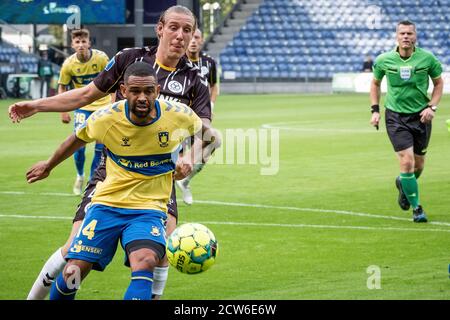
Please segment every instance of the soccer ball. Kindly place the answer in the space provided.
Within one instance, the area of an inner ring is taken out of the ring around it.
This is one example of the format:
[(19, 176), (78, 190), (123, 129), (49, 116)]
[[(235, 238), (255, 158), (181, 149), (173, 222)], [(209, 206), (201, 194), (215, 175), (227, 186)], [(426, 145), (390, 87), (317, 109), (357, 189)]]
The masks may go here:
[(199, 273), (207, 270), (214, 264), (218, 253), (218, 243), (213, 233), (204, 225), (197, 223), (187, 223), (177, 227), (169, 237), (167, 242), (166, 253), (170, 264), (182, 273), (193, 274)]

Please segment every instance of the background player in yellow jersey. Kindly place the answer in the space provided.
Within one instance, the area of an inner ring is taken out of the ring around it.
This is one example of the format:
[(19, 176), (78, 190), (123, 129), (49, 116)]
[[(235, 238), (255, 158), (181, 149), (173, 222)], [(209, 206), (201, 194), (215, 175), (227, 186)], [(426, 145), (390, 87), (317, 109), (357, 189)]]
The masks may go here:
[(107, 178), (98, 186), (79, 232), (73, 241), (66, 259), (70, 260), (53, 285), (50, 294), (50, 299), (74, 300), (78, 282), (72, 284), (71, 279), (84, 279), (91, 269), (103, 271), (113, 258), (119, 239), (126, 254), (125, 264), (131, 268), (131, 282), (123, 298), (131, 300), (150, 300), (152, 295), (153, 271), (165, 254), (165, 225), (167, 217), (167, 204), (171, 195), (173, 174), (181, 143), (201, 129), (202, 123), (199, 117), (188, 107), (182, 104), (156, 99), (160, 89), (155, 72), (149, 64), (142, 62), (137, 62), (127, 67), (120, 93), (127, 98), (97, 111), (89, 118), (85, 127), (79, 129), (62, 144), (49, 160), (39, 162), (27, 172), (27, 179), (29, 183), (46, 178), (54, 167), (70, 156), (76, 150), (90, 141), (102, 141), (108, 149), (108, 154), (106, 166)]
[[(78, 30), (73, 30), (71, 34), (71, 46), (76, 52), (66, 59), (61, 68), (59, 80), (58, 93), (62, 93), (68, 90), (68, 86), (72, 86), (75, 88), (80, 88), (90, 83), (106, 66), (109, 60), (107, 55), (102, 50), (91, 49), (90, 34), (88, 29), (80, 29)], [(74, 130), (82, 127), (92, 113), (98, 109), (111, 103), (110, 97), (106, 96), (88, 105), (74, 111)], [(79, 196), (82, 192), (84, 183), (85, 147), (82, 147), (74, 153), (74, 157), (77, 175), (73, 188), (73, 193)], [(90, 170), (90, 177), (91, 177), (100, 160), (103, 145), (96, 143), (94, 155)], [(69, 113), (61, 113), (61, 118), (63, 123), (70, 123), (71, 119)]]

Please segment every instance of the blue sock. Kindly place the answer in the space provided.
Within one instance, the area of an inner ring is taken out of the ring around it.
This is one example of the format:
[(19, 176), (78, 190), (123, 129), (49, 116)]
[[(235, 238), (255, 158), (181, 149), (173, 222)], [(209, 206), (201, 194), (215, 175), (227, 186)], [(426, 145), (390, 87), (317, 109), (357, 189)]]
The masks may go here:
[(153, 277), (153, 273), (149, 271), (142, 270), (138, 271), (132, 272), (131, 278), (131, 282), (124, 296), (124, 300), (151, 300), (152, 292)]
[(85, 147), (83, 147), (79, 149), (74, 153), (74, 157), (77, 174), (80, 176), (83, 176), (84, 174), (85, 153)]
[(56, 280), (52, 285), (50, 292), (50, 300), (74, 300), (77, 289), (69, 289), (67, 286), (66, 281), (65, 281), (62, 273), (60, 273)]
[(93, 174), (94, 174), (95, 170), (98, 166), (100, 162), (104, 145), (102, 144), (96, 143), (95, 148), (94, 157), (91, 165), (90, 172), (90, 176), (89, 180), (91, 179)]

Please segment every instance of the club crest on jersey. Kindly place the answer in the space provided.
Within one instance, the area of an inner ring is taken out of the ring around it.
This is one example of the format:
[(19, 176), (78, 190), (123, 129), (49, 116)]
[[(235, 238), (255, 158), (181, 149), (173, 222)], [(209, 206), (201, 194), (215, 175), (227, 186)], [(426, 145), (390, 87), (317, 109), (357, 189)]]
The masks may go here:
[(92, 67), (95, 72), (96, 70), (97, 72), (98, 68), (97, 64), (93, 64)]
[(169, 136), (169, 132), (163, 131), (165, 132), (159, 132), (158, 135), (159, 143), (161, 147), (166, 147), (168, 146)]
[(412, 67), (411, 66), (408, 66), (404, 67), (400, 67), (400, 75), (401, 79), (405, 80), (409, 80), (411, 76), (411, 71)]
[(122, 144), (120, 145), (126, 147), (131, 146), (129, 143), (130, 139), (131, 138), (125, 137), (122, 138)]
[(168, 89), (174, 93), (181, 93), (182, 91), (182, 85), (177, 81), (173, 80), (168, 83)]
[(160, 236), (161, 233), (160, 232), (159, 228), (154, 226), (152, 226), (151, 235), (152, 235), (156, 237)]

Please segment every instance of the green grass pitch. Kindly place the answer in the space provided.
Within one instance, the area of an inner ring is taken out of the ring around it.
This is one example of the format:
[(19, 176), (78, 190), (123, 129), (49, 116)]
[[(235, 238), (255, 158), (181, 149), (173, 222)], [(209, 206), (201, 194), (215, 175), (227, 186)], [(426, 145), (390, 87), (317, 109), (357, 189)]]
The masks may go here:
[[(261, 170), (269, 166), (260, 155), (255, 163), (237, 163), (237, 158), (220, 162), (221, 153), (191, 182), (196, 203), (189, 207), (179, 202), (180, 222), (201, 222), (215, 233), (221, 249), (216, 264), (204, 274), (184, 275), (171, 268), (164, 299), (449, 299), (450, 229), (450, 136), (445, 121), (450, 118), (450, 96), (444, 96), (435, 119), (425, 170), (419, 181), (421, 201), (431, 222), (426, 224), (413, 224), (410, 212), (403, 212), (397, 205), (397, 192), (394, 181), (400, 170), (382, 122), (379, 132), (369, 125), (369, 100), (367, 95), (222, 95), (216, 103), (215, 125), (224, 135), (224, 151), (230, 143), (225, 134), (233, 129), (242, 129), (246, 132), (260, 133), (277, 127), (279, 131), (279, 169), (276, 175), (261, 175)], [(28, 186), (25, 180), (25, 171), (36, 161), (47, 159), (72, 130), (72, 125), (62, 125), (58, 114), (40, 114), (13, 125), (7, 117), (7, 106), (12, 102), (3, 100), (0, 104), (1, 111), (0, 126), (2, 168), (0, 172), (0, 299), (25, 299), (32, 284), (46, 259), (65, 242), (71, 228), (71, 222), (79, 197), (70, 195), (76, 171), (70, 158), (54, 170), (48, 179)], [(104, 273), (92, 272), (80, 288), (77, 299), (121, 299), (128, 285), (130, 272), (123, 264), (123, 252), (119, 247), (115, 258)], [(93, 146), (89, 145), (85, 170), (89, 170)], [(373, 282), (372, 265), (379, 270), (379, 282)]]

